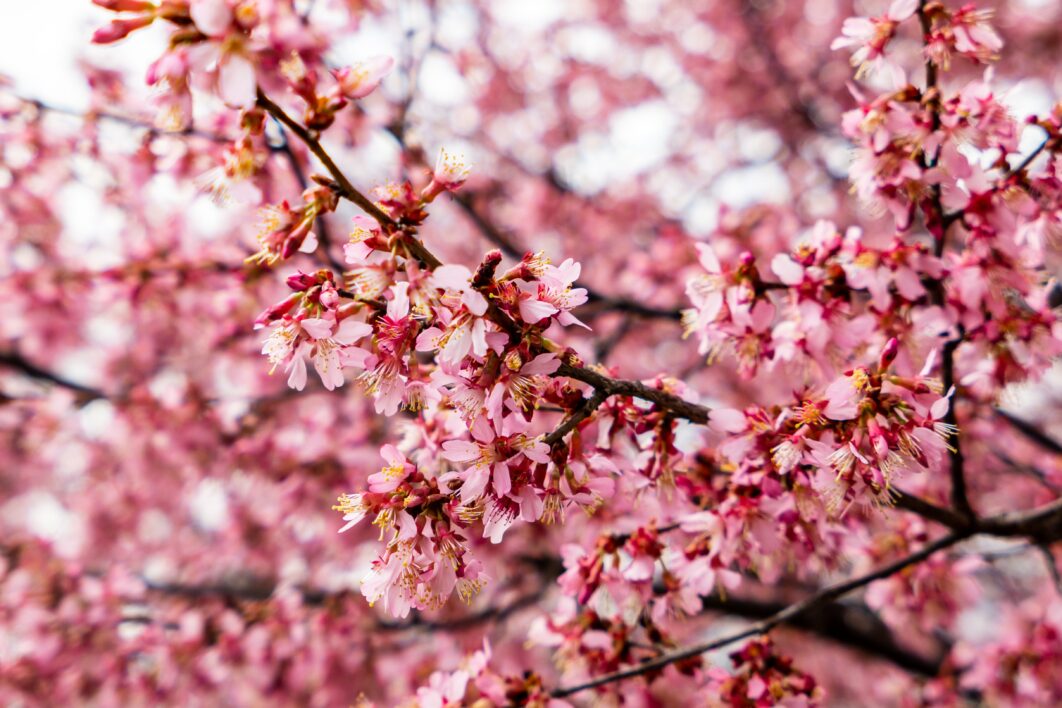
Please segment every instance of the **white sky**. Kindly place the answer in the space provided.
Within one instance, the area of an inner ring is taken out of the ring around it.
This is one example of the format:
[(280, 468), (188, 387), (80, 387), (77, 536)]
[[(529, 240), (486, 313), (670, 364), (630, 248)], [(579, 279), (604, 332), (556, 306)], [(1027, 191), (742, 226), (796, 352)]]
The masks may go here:
[(109, 13), (93, 5), (87, 0), (38, 0), (34, 2), (23, 2), (19, 0), (3, 0), (0, 12), (0, 72), (15, 80), (19, 95), (66, 107), (81, 108), (87, 104), (88, 92), (81, 75), (75, 68), (79, 53), (91, 49), (89, 42), (92, 32)]

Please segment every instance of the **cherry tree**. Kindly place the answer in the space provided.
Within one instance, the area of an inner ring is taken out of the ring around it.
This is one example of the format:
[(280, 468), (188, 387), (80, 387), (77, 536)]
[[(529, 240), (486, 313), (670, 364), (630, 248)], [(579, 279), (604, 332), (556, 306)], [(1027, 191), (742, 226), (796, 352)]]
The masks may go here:
[[(1055, 705), (1062, 701), (1062, 425), (1057, 358), (1062, 351), (1062, 100), (1062, 4), (925, 2), (572, 2), (280, 0), (94, 0), (97, 24), (81, 65), (92, 99), (84, 113), (37, 100), (30, 85), (0, 87), (1, 427), (0, 694), (5, 704), (382, 705)], [(123, 44), (144, 61), (110, 60)]]

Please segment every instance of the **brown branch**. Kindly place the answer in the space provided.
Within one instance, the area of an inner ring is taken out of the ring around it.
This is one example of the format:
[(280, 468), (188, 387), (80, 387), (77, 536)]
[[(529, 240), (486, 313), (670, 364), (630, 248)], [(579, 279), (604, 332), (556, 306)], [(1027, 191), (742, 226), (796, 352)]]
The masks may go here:
[(74, 392), (84, 398), (86, 403), (93, 400), (108, 398), (107, 394), (97, 389), (67, 379), (45, 369), (33, 363), (17, 352), (0, 352), (0, 366), (5, 366), (31, 378), (58, 386)]
[[(955, 510), (972, 520), (977, 517), (969, 501), (965, 477), (965, 460), (958, 432), (950, 438), (949, 461), (949, 471), (951, 482), (951, 503)], [(945, 343), (942, 351), (941, 366), (943, 391), (947, 392), (951, 390), (955, 383), (954, 353), (963, 340), (965, 334), (960, 324), (958, 337)], [(955, 394), (949, 404), (944, 422), (958, 429), (956, 406), (958, 396)]]
[(309, 130), (293, 119), (278, 105), (271, 100), (259, 88), (257, 98), (257, 104), (275, 118), (303, 141), (332, 176), (338, 187), (337, 191), (345, 198), (356, 204), (372, 217), (383, 227), (396, 231), (399, 227), (397, 223), (352, 185), (325, 150), (316, 137)]
[[(928, 677), (937, 677), (943, 663), (944, 656), (925, 657), (901, 645), (885, 624), (865, 605), (827, 602), (788, 620), (785, 625), (794, 629), (804, 631), (855, 650), (869, 656), (882, 658), (907, 671)], [(703, 609), (751, 619), (764, 619), (783, 611), (786, 607), (785, 603), (731, 597), (721, 598), (713, 596), (703, 599)]]
[(615, 379), (587, 368), (562, 364), (555, 374), (584, 382), (609, 396), (617, 395), (628, 396), (651, 402), (670, 412), (676, 417), (685, 419), (695, 423), (707, 424), (710, 408), (687, 401), (676, 395), (649, 386), (638, 381)]
[(564, 697), (591, 688), (655, 671), (675, 662), (684, 660), (753, 636), (765, 633), (782, 623), (790, 623), (806, 613), (870, 583), (890, 576), (976, 534), (988, 534), (1005, 537), (1026, 536), (1044, 547), (1062, 539), (1062, 499), (1057, 499), (1049, 504), (1029, 511), (1007, 513), (984, 519), (963, 520), (966, 525), (931, 543), (918, 551), (867, 574), (834, 584), (803, 600), (779, 611), (741, 631), (727, 636), (671, 652), (629, 668), (599, 677), (575, 686), (558, 688), (551, 695), (555, 697)]
[(1062, 455), (1062, 445), (1051, 437), (1032, 424), (1000, 408), (995, 408), (994, 412), (1008, 424), (1024, 436), (1052, 454)]
[[(283, 153), (286, 157), (293, 175), (302, 190), (306, 190), (309, 184), (304, 171), (297, 155), (290, 145), (284, 128), (279, 126), (281, 141), (275, 148), (278, 152)], [(317, 215), (315, 223), (320, 246), (327, 262), (332, 268), (340, 273), (346, 270), (345, 266), (336, 259), (331, 250), (331, 237), (324, 213)]]
[[(563, 364), (555, 375), (562, 375), (587, 383), (610, 396), (615, 395), (628, 395), (652, 402), (682, 418), (701, 424), (707, 423), (709, 409), (671, 394), (635, 381), (614, 379), (583, 367)], [(326, 168), (334, 179), (333, 187), (339, 195), (355, 203), (372, 216), (385, 228), (393, 232), (404, 231), (403, 227), (380, 209), (352, 185), (312, 133), (285, 113), (282, 109), (259, 90), (258, 105), (272, 115), (301, 139)], [(404, 243), (410, 254), (432, 270), (443, 263), (417, 239), (408, 233)], [(487, 315), (513, 338), (520, 339), (522, 335), (519, 326), (493, 303), (489, 304)]]
[(949, 528), (956, 529), (964, 529), (970, 525), (970, 519), (952, 510), (935, 505), (919, 497), (907, 493), (901, 490), (895, 490), (894, 497), (896, 507), (916, 514), (922, 517), (939, 523)]
[(991, 518), (978, 520), (973, 528), (976, 532), (1000, 536), (1024, 536), (1043, 544), (1050, 544), (1062, 540), (1062, 497), (1046, 505), (1032, 510), (1006, 513)]
[(593, 395), (583, 400), (581, 404), (553, 431), (544, 437), (543, 442), (551, 446), (559, 442), (582, 422), (592, 415), (595, 410), (608, 398), (608, 394), (600, 389), (595, 389)]
[[(968, 497), (964, 466), (965, 462), (960, 439), (957, 434), (951, 437), (949, 455), (949, 472), (951, 484), (951, 504), (958, 513), (973, 520), (975, 515)], [(942, 256), (946, 246), (948, 228), (951, 222), (946, 219), (942, 201), (942, 193), (940, 184), (933, 184), (930, 193), (930, 213), (926, 219), (929, 231), (935, 226), (940, 231), (935, 234), (934, 253), (938, 258)], [(928, 52), (925, 59), (926, 86), (922, 97), (930, 114), (932, 131), (940, 130), (941, 124), (937, 66)], [(941, 373), (945, 393), (951, 390), (955, 382), (954, 354), (966, 334), (960, 324), (958, 336), (944, 343), (941, 359)], [(921, 0), (917, 12), (923, 36), (923, 45), (928, 42), (932, 29), (932, 21), (926, 10), (927, 0)], [(931, 300), (935, 305), (944, 306), (946, 299), (946, 289), (942, 279), (932, 283)], [(957, 393), (949, 403), (944, 422), (958, 429), (956, 406), (958, 397)], [(923, 169), (930, 169), (938, 165), (939, 150), (931, 159), (923, 152), (918, 158)]]
[[(489, 606), (474, 612), (447, 618), (429, 619), (415, 612), (409, 622), (375, 621), (375, 629), (384, 632), (398, 632), (416, 630), (445, 631), (458, 631), (491, 621), (501, 621), (522, 610), (532, 606), (542, 599), (549, 587), (544, 583), (538, 590), (522, 594), (506, 604)], [(246, 602), (265, 602), (272, 599), (277, 588), (273, 583), (255, 582), (231, 585), (214, 583), (198, 584), (145, 582), (147, 590), (159, 594), (196, 600), (207, 598), (215, 598)], [(329, 591), (312, 588), (301, 588), (297, 590), (306, 606), (319, 607), (355, 594), (350, 591)]]

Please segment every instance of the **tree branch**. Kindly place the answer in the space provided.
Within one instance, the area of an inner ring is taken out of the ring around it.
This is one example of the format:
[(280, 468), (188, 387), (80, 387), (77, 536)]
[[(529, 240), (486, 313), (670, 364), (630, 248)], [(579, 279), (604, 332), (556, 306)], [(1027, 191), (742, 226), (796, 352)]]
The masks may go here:
[(706, 652), (723, 647), (738, 641), (765, 633), (779, 625), (790, 621), (823, 604), (839, 598), (874, 581), (888, 577), (905, 568), (923, 561), (941, 550), (948, 548), (969, 537), (971, 532), (954, 532), (929, 544), (920, 550), (870, 573), (835, 584), (756, 623), (743, 630), (720, 638), (697, 644), (665, 654), (632, 667), (598, 677), (577, 685), (555, 689), (551, 694), (552, 697), (561, 698), (592, 688), (630, 678), (661, 669), (673, 663), (698, 656)]
[(607, 396), (620, 395), (630, 396), (654, 403), (678, 417), (695, 423), (704, 424), (708, 423), (709, 408), (685, 400), (673, 394), (646, 385), (638, 381), (615, 379), (599, 373), (591, 369), (562, 364), (555, 374), (581, 381), (590, 385)]
[(107, 398), (105, 393), (92, 387), (77, 383), (53, 373), (36, 365), (17, 352), (0, 352), (0, 366), (5, 366), (29, 377), (67, 389), (80, 395), (88, 401)]
[(1024, 436), (1049, 452), (1056, 455), (1062, 455), (1062, 445), (1051, 437), (1032, 424), (1000, 408), (995, 408), (994, 412), (1007, 423)]
[[(972, 520), (977, 518), (968, 498), (964, 467), (965, 460), (958, 431), (950, 439), (949, 462), (949, 472), (951, 480), (951, 502), (956, 511)], [(960, 324), (960, 331), (957, 337), (945, 343), (941, 359), (942, 387), (945, 392), (951, 391), (955, 381), (954, 360), (954, 353), (963, 340), (965, 334)], [(944, 421), (958, 430), (958, 422), (956, 410), (956, 394), (950, 402)]]
[(582, 404), (572, 411), (566, 419), (553, 431), (544, 437), (543, 442), (551, 446), (561, 441), (564, 437), (592, 414), (608, 398), (608, 394), (600, 389), (595, 389), (593, 395), (583, 400)]
[[(870, 656), (884, 659), (907, 671), (928, 677), (938, 676), (944, 656), (924, 657), (901, 645), (883, 622), (863, 604), (851, 605), (831, 602), (822, 604), (790, 619), (785, 626), (805, 631)], [(752, 619), (763, 619), (783, 611), (786, 607), (783, 603), (728, 597), (724, 599), (713, 596), (704, 599), (703, 604), (704, 609)]]
[[(275, 148), (279, 152), (283, 153), (287, 159), (293, 175), (302, 190), (306, 190), (309, 184), (298, 157), (290, 145), (284, 128), (278, 125), (281, 141)], [(331, 237), (324, 213), (318, 215), (315, 222), (321, 249), (327, 263), (335, 270), (341, 273), (347, 268), (336, 259), (331, 250)]]
[(956, 529), (962, 529), (970, 526), (970, 519), (952, 510), (935, 505), (919, 497), (907, 493), (901, 490), (894, 490), (894, 498), (896, 507), (916, 514), (925, 518), (939, 523), (949, 528)]
[[(708, 419), (708, 408), (688, 402), (679, 397), (634, 381), (614, 379), (586, 368), (563, 364), (555, 375), (563, 375), (589, 384), (608, 395), (628, 395), (652, 402), (672, 412), (678, 417), (697, 423), (706, 424)], [(314, 135), (284, 112), (259, 89), (257, 104), (272, 115), (301, 139), (332, 175), (337, 193), (358, 205), (380, 223), (382, 227), (393, 232), (404, 231), (403, 226), (382, 211), (351, 184)], [(404, 244), (412, 255), (431, 270), (443, 263), (417, 239), (408, 232)], [(491, 302), (487, 314), (511, 336), (520, 336), (519, 327)]]

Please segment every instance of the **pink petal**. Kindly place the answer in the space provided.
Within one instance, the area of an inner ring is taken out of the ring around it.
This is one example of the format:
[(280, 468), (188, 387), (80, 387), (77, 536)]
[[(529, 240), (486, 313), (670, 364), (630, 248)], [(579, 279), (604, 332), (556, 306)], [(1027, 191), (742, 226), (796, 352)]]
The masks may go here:
[(231, 9), (225, 0), (191, 0), (189, 8), (191, 17), (198, 29), (208, 36), (216, 37), (224, 35), (230, 27), (233, 19)]
[(708, 244), (697, 244), (696, 248), (698, 252), (701, 265), (711, 274), (718, 274), (722, 272), (721, 265), (712, 247)]
[(503, 497), (509, 493), (512, 489), (510, 472), (506, 463), (500, 462), (494, 465), (492, 477), (493, 487), (495, 492), (499, 497)]
[(735, 409), (717, 409), (709, 412), (709, 426), (714, 430), (726, 433), (736, 433), (744, 431), (747, 426), (747, 422), (746, 417), (742, 411)]
[(545, 353), (537, 356), (521, 368), (520, 373), (526, 375), (548, 375), (553, 373), (559, 368), (561, 363), (554, 353)]
[(487, 310), (488, 304), (484, 296), (478, 291), (469, 289), (463, 294), (462, 301), (468, 310), (474, 315), (479, 316), (483, 316)]
[(791, 257), (785, 254), (778, 254), (771, 260), (771, 269), (777, 275), (781, 282), (787, 285), (798, 285), (803, 281), (804, 273), (804, 268), (793, 260)]
[(302, 327), (309, 335), (315, 339), (327, 339), (332, 337), (332, 329), (334, 322), (331, 320), (320, 318), (307, 318), (301, 322)]
[(522, 319), (529, 324), (534, 324), (551, 315), (559, 311), (551, 304), (532, 298), (521, 300), (519, 304), (519, 312)]
[(461, 490), (461, 500), (464, 505), (482, 496), (489, 479), (489, 472), (487, 467), (479, 465), (468, 469), (468, 475), (463, 484)]
[(240, 55), (231, 53), (224, 56), (219, 64), (218, 85), (220, 96), (227, 104), (233, 107), (248, 107), (253, 106), (256, 100), (257, 83), (254, 65), (247, 59)]
[(341, 323), (333, 336), (333, 340), (340, 344), (351, 344), (360, 339), (372, 333), (372, 326), (367, 323), (348, 318)]
[(300, 391), (304, 389), (307, 381), (307, 369), (305, 360), (301, 355), (296, 357), (292, 360), (291, 367), (291, 371), (287, 383), (289, 387)]
[(522, 452), (525, 456), (535, 462), (544, 464), (550, 462), (549, 453), (549, 446), (542, 442), (536, 442)]
[(454, 264), (449, 264), (438, 267), (433, 273), (433, 284), (440, 289), (462, 292), (470, 288), (470, 282), (472, 275), (471, 271), (467, 268), (463, 266)]
[(313, 253), (318, 247), (319, 243), (315, 234), (312, 231), (307, 234), (298, 250), (300, 253)]
[(460, 462), (472, 460), (478, 458), (480, 453), (480, 447), (474, 443), (468, 441), (454, 440), (442, 442), (443, 451), (442, 456), (447, 460)]

